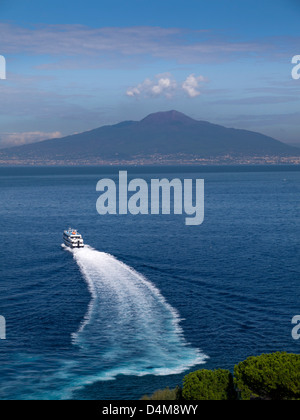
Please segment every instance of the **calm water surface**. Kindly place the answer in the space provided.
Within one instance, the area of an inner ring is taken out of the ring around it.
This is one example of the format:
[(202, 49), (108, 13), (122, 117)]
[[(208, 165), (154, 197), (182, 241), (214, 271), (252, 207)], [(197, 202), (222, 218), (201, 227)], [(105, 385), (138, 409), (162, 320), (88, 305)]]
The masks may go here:
[[(96, 211), (96, 182), (106, 176), (118, 180), (118, 168), (0, 168), (0, 218), (1, 240), (0, 291), (0, 315), (5, 316), (7, 324), (7, 340), (0, 340), (0, 399), (65, 398), (88, 399), (136, 399), (159, 388), (180, 384), (185, 373), (198, 368), (233, 368), (234, 364), (252, 355), (276, 351), (299, 352), (300, 343), (291, 338), (291, 319), (300, 312), (299, 238), (300, 172), (294, 168), (262, 168), (258, 169), (218, 168), (128, 168), (129, 178), (141, 177), (150, 182), (151, 178), (205, 178), (205, 222), (200, 226), (185, 226), (185, 216), (99, 216)], [(79, 229), (88, 245), (84, 250), (71, 252), (61, 247), (61, 232), (70, 225)]]

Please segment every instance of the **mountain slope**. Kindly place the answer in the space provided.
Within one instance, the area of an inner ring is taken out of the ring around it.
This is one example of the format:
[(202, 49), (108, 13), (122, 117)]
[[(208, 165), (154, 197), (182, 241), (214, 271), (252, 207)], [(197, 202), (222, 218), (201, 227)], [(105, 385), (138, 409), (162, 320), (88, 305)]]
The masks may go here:
[(162, 159), (172, 156), (174, 162), (185, 156), (204, 158), (213, 158), (227, 155), (234, 156), (251, 156), (255, 157), (274, 156), (282, 157), (287, 156), (300, 156), (300, 149), (294, 148), (272, 138), (255, 132), (224, 127), (203, 121), (197, 121), (177, 111), (171, 111), (152, 114), (140, 121), (128, 121), (110, 126), (105, 126), (86, 132), (59, 139), (53, 139), (0, 151), (0, 161), (14, 160), (25, 161), (29, 160), (62, 162), (67, 161), (82, 162), (109, 161), (127, 161), (158, 156)]

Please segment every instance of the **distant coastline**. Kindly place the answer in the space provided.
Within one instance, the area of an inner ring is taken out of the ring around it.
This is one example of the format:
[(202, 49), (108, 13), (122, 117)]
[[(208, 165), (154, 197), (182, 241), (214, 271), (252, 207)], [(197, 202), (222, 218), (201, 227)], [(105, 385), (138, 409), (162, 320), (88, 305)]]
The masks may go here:
[(194, 156), (162, 156), (160, 155), (148, 157), (138, 157), (135, 159), (123, 160), (111, 160), (87, 159), (89, 160), (81, 159), (61, 159), (57, 160), (43, 159), (22, 159), (18, 158), (6, 159), (1, 159), (1, 151), (0, 154), (0, 166), (85, 166), (168, 166), (226, 166), (230, 166), (235, 165), (239, 166), (250, 165), (256, 166), (269, 165), (300, 165), (300, 156), (267, 156), (263, 157), (259, 156), (243, 156), (239, 157), (229, 156), (223, 156), (211, 158), (201, 158)]
[[(300, 165), (289, 165), (285, 164), (277, 165), (248, 165), (243, 165), (157, 165), (146, 165), (142, 166), (136, 165), (129, 165), (125, 167), (129, 174), (151, 174), (156, 173), (160, 175), (166, 174), (166, 178), (169, 174), (204, 173), (202, 174), (217, 173), (240, 173), (293, 172), (300, 172)], [(121, 165), (74, 165), (65, 166), (61, 165), (57, 166), (45, 165), (36, 166), (8, 165), (0, 165), (0, 176), (48, 176), (65, 175), (69, 176), (84, 175), (115, 174), (121, 169)]]

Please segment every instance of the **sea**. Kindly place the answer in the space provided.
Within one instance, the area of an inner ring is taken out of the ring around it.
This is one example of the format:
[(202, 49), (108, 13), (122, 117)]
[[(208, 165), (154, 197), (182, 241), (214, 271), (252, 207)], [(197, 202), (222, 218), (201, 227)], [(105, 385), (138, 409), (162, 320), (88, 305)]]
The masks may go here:
[[(180, 386), (188, 373), (200, 369), (233, 369), (236, 364), (250, 356), (279, 351), (299, 353), (300, 341), (292, 338), (292, 318), (300, 313), (300, 168), (296, 166), (127, 167), (128, 179), (141, 178), (150, 183), (152, 179), (205, 179), (205, 220), (200, 226), (186, 226), (185, 215), (99, 215), (95, 207), (99, 194), (95, 188), (99, 179), (108, 178), (118, 182), (119, 170), (125, 168), (111, 167), (0, 167), (0, 315), (6, 319), (6, 339), (0, 340), (0, 400), (17, 400), (63, 399), (78, 400), (136, 400), (159, 389)], [(62, 245), (62, 232), (70, 226), (80, 231), (86, 244), (86, 248), (71, 250)]]

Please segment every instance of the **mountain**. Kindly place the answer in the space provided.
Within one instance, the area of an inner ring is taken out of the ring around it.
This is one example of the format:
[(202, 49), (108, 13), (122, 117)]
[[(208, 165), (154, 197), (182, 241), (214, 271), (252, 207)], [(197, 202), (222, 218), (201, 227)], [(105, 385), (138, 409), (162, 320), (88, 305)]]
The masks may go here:
[(294, 157), (300, 157), (300, 149), (292, 147), (265, 135), (254, 132), (244, 130), (229, 128), (203, 121), (198, 121), (176, 111), (154, 113), (139, 121), (126, 121), (115, 125), (105, 126), (86, 132), (69, 136), (59, 139), (53, 139), (27, 145), (0, 150), (0, 163), (77, 164), (118, 163), (171, 163), (188, 163), (209, 160), (214, 160), (220, 162), (225, 160), (262, 159), (267, 157), (272, 159)]

